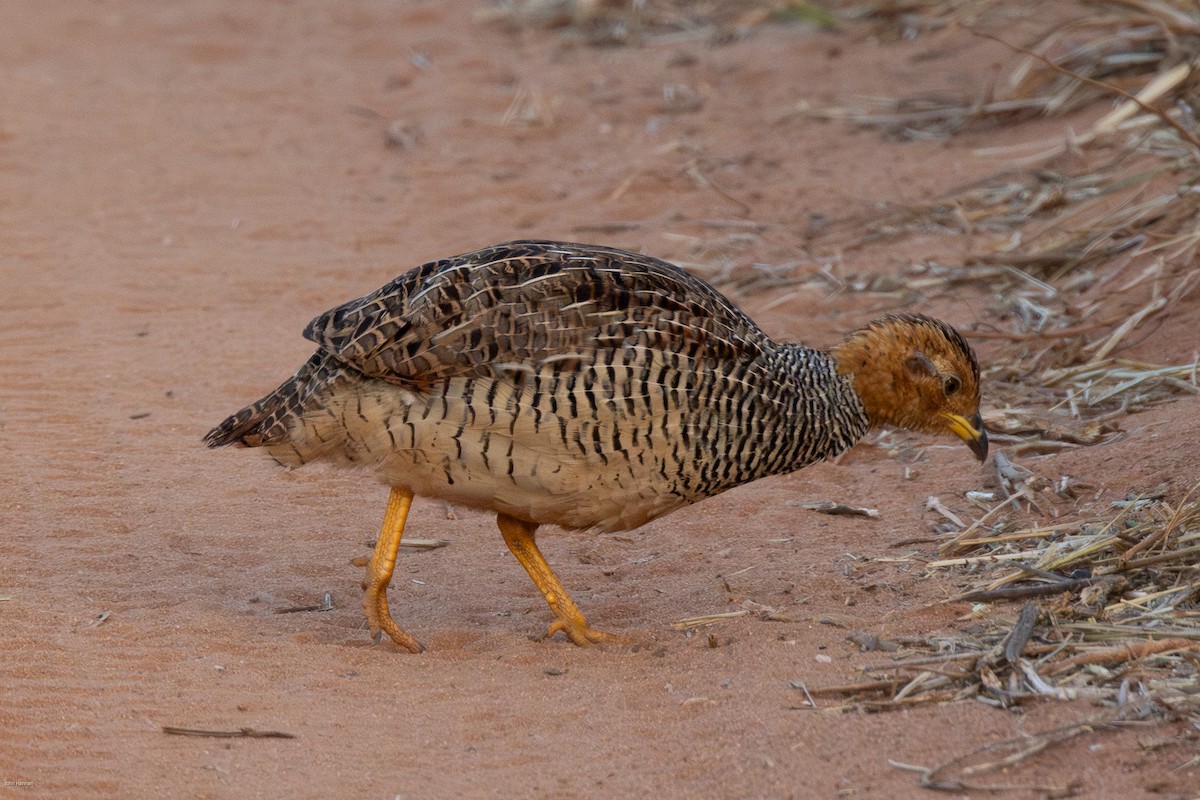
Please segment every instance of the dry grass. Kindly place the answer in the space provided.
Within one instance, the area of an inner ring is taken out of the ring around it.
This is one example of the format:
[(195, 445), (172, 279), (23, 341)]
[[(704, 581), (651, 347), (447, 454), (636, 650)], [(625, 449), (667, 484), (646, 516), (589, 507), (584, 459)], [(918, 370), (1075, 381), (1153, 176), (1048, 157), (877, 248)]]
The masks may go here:
[[(1200, 722), (1200, 535), (1200, 484), (1173, 503), (1164, 497), (1135, 497), (1121, 503), (1109, 518), (1014, 529), (1009, 516), (985, 515), (989, 523), (953, 533), (940, 548), (945, 558), (927, 564), (929, 572), (961, 571), (969, 587), (951, 601), (976, 603), (976, 615), (962, 633), (900, 639), (892, 657), (869, 668), (863, 683), (810, 691), (813, 696), (839, 698), (839, 709), (889, 710), (927, 702), (970, 699), (1006, 708), (1040, 698), (1083, 699), (1143, 718), (1188, 716)], [(1014, 618), (981, 616), (989, 603), (1042, 597), (1041, 605), (1026, 604)]]
[[(1149, 103), (1174, 97), (1190, 76), (1190, 68), (1177, 73), (1173, 69), (1191, 63), (1200, 39), (1200, 17), (1194, 4), (1183, 0), (1130, 0), (1108, 3), (1086, 1), (1050, 4), (1015, 4), (984, 0), (917, 0), (903, 4), (866, 4), (856, 14), (874, 24), (877, 35), (907, 38), (935, 31), (966, 30), (1007, 43), (1020, 57), (1012, 59), (1003, 76), (981, 97), (923, 93), (899, 98), (868, 98), (858, 104), (817, 109), (810, 113), (823, 118), (847, 120), (856, 125), (878, 129), (895, 138), (944, 138), (971, 129), (1066, 113), (1127, 90), (1150, 90)], [(1177, 76), (1166, 86), (1148, 80), (1164, 73)], [(1121, 117), (1108, 120), (1108, 127), (1129, 114), (1122, 110)]]

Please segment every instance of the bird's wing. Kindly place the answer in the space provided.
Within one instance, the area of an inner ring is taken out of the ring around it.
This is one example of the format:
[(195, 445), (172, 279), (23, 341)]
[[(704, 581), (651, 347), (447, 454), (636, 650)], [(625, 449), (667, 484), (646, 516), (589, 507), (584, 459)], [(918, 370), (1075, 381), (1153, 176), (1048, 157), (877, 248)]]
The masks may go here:
[(607, 352), (636, 345), (701, 360), (753, 360), (771, 342), (755, 323), (705, 282), (664, 261), (616, 249), (551, 242), (525, 241), (505, 244), (426, 264), (398, 277), (371, 294), (329, 310), (311, 322), (304, 334), (340, 361), (368, 375), (393, 382), (425, 384), (459, 376), (491, 374), (559, 361), (596, 363)]

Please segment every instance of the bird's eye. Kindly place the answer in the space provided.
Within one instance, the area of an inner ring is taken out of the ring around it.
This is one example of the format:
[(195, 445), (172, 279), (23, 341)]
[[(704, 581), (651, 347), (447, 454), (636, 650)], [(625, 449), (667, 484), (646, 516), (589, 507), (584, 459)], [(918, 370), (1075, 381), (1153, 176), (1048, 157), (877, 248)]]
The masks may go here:
[(951, 375), (945, 378), (944, 385), (944, 391), (947, 396), (950, 396), (958, 392), (961, 388), (961, 381), (957, 376)]

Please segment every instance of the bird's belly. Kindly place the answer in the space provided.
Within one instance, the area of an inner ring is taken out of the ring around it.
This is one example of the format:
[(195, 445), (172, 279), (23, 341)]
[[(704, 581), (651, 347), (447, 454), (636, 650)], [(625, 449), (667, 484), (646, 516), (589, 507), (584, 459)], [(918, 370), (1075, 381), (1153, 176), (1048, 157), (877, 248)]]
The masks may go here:
[(347, 439), (357, 451), (352, 460), (372, 470), (390, 485), (410, 488), (414, 494), (435, 497), (477, 508), (498, 511), (533, 522), (585, 529), (629, 530), (691, 501), (678, 484), (678, 469), (667, 452), (655, 452), (654, 420), (627, 414), (615, 404), (572, 404), (563, 398), (555, 402), (496, 379), (455, 379), (432, 395), (420, 395), (386, 384), (378, 384), (357, 400), (353, 414), (342, 414), (347, 421)]

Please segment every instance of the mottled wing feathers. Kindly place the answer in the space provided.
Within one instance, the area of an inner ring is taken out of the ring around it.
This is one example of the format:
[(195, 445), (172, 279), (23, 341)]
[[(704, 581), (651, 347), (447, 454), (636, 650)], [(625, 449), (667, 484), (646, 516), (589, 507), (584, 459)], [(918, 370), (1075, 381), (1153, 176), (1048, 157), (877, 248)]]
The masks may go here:
[(560, 360), (565, 366), (577, 360), (595, 363), (598, 351), (638, 345), (706, 360), (754, 359), (770, 341), (752, 321), (707, 284), (675, 266), (653, 258), (611, 248), (522, 240), (419, 266), (364, 297), (332, 309), (311, 322), (304, 334), (336, 359), (368, 375), (393, 382), (423, 384), (451, 378), (494, 374), (501, 370)]

